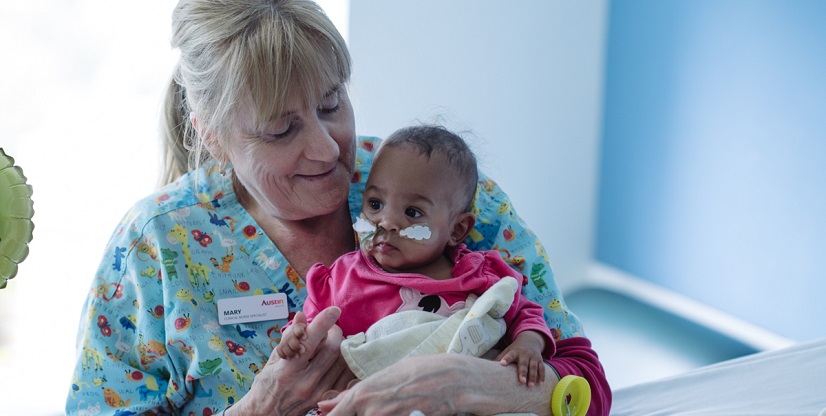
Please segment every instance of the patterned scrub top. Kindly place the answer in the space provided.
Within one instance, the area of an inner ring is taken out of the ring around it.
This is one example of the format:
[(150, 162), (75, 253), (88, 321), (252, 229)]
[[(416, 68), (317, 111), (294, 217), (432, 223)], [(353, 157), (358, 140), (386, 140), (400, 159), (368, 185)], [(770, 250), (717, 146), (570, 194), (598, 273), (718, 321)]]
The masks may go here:
[[(250, 389), (253, 379), (267, 361), (278, 342), (287, 319), (227, 325), (219, 324), (216, 300), (274, 293), (286, 294), (290, 313), (301, 310), (307, 293), (304, 282), (238, 201), (231, 186), (231, 173), (220, 173), (217, 164), (213, 162), (185, 175), (135, 204), (120, 222), (109, 241), (82, 312), (77, 342), (77, 360), (67, 401), (66, 414), (103, 414), (132, 415), (141, 413), (201, 415), (216, 414), (242, 397)], [(481, 174), (475, 201), (476, 226), (466, 241), (469, 250), (496, 250), (523, 278), (523, 295), (545, 307), (544, 317), (556, 340), (583, 335), (579, 320), (568, 311), (554, 281), (547, 255), (540, 242), (517, 215), (505, 193), (490, 179)], [(379, 138), (359, 137), (356, 166), (349, 196), (351, 215), (355, 221), (362, 205), (362, 195)]]

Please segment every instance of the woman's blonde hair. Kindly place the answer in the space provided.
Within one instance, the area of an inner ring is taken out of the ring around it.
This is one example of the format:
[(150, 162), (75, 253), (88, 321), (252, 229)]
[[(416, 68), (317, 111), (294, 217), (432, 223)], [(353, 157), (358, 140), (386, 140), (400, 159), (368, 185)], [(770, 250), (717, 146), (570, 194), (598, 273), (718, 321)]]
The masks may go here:
[(348, 83), (350, 78), (351, 60), (345, 41), (321, 8), (313, 0), (180, 0), (172, 15), (172, 47), (180, 49), (180, 56), (165, 97), (162, 131), (164, 138), (162, 184), (170, 183), (192, 168), (196, 168), (210, 157), (191, 122), (192, 114), (196, 115), (201, 132), (208, 131), (222, 138), (228, 133), (241, 103), (251, 103), (252, 118), (261, 126), (284, 113), (287, 100), (293, 98), (323, 97), (332, 86)]

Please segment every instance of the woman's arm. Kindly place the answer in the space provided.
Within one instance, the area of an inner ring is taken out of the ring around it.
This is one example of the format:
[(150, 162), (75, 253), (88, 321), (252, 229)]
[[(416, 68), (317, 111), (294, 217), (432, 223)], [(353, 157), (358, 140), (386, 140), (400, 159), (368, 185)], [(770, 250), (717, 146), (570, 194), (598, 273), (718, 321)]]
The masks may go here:
[(342, 390), (353, 377), (340, 353), (340, 344), (343, 339), (341, 331), (335, 324), (341, 312), (337, 307), (330, 307), (320, 312), (317, 316), (307, 327), (307, 339), (303, 341), (307, 352), (288, 360), (282, 359), (274, 351), (267, 364), (255, 378), (250, 391), (234, 405), (224, 411), (224, 415), (303, 415), (320, 401), (323, 394), (329, 390)]
[(362, 414), (377, 415), (406, 415), (414, 410), (418, 410), (429, 416), (457, 414), (463, 412), (482, 415), (512, 412), (528, 412), (540, 415), (550, 415), (550, 394), (558, 381), (552, 372), (544, 384), (530, 388), (517, 382), (513, 366), (503, 367), (498, 362), (456, 354), (440, 354), (436, 355), (411, 357), (389, 367), (360, 382), (331, 401), (319, 403), (322, 410), (335, 405), (329, 416), (338, 416)]
[[(152, 241), (125, 224), (109, 241), (84, 305), (77, 340), (77, 356), (72, 383), (65, 409), (67, 415), (82, 414), (87, 406), (133, 413), (171, 413), (184, 402), (183, 396), (169, 386), (184, 385), (184, 379), (176, 373), (172, 357), (166, 350), (164, 321), (152, 317), (155, 305), (163, 305), (163, 292), (155, 289), (156, 273), (162, 266), (158, 260), (141, 252), (140, 247), (151, 247)], [(139, 274), (139, 270), (153, 269), (150, 278)], [(144, 256), (140, 268), (136, 267), (138, 256)], [(140, 283), (146, 284), (150, 290), (141, 291)], [(163, 316), (163, 306), (159, 312)], [(126, 250), (134, 245), (134, 249)]]

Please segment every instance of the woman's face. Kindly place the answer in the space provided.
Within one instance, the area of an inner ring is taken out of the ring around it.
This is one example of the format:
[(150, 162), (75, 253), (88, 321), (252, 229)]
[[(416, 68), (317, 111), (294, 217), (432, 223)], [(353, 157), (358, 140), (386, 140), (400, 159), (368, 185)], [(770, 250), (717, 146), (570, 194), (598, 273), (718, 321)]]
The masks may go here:
[(304, 100), (297, 98), (289, 101), (285, 115), (266, 124), (263, 130), (257, 128), (250, 111), (240, 111), (235, 128), (229, 139), (223, 142), (223, 151), (233, 166), (238, 180), (245, 188), (251, 198), (249, 209), (259, 210), (262, 214), (284, 220), (303, 220), (331, 213), (347, 201), (350, 182), (354, 172), (356, 135), (353, 111), (344, 85), (337, 85), (330, 88), (322, 98)]

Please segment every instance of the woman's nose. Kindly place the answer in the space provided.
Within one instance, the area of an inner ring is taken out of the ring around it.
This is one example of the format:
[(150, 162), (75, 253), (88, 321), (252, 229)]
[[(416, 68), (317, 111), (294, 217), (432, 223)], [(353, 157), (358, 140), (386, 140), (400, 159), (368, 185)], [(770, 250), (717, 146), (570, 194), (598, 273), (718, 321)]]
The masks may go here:
[(306, 130), (308, 136), (307, 145), (305, 149), (305, 157), (311, 160), (330, 162), (337, 160), (340, 153), (340, 149), (338, 144), (332, 136), (330, 129), (320, 120), (315, 117)]

